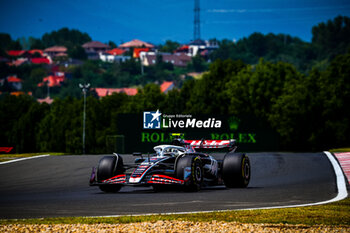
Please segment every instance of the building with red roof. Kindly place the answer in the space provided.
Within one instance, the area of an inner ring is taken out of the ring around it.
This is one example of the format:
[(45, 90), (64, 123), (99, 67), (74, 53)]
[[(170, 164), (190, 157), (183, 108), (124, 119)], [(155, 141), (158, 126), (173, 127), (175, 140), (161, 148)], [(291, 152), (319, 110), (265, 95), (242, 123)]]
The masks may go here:
[(8, 84), (12, 87), (17, 90), (21, 90), (22, 88), (22, 83), (23, 81), (19, 78), (16, 76), (8, 76), (7, 79)]
[(89, 52), (93, 51), (94, 52), (104, 52), (110, 49), (110, 46), (101, 42), (97, 41), (90, 41), (92, 42), (88, 42), (82, 45), (82, 46), (85, 50), (85, 51)]
[(27, 92), (27, 93), (20, 91), (15, 91), (17, 92), (11, 92), (10, 95), (16, 96), (25, 95), (28, 94), (26, 95), (32, 96), (32, 92)]
[(174, 66), (181, 67), (186, 67), (189, 62), (191, 62), (191, 57), (183, 53), (170, 54), (168, 53), (158, 53), (158, 54), (149, 52), (151, 53), (149, 53), (141, 54), (142, 58), (142, 64), (145, 66), (155, 65), (157, 61), (157, 55), (162, 57), (162, 61), (164, 62), (173, 64)]
[(165, 81), (161, 84), (160, 88), (162, 93), (166, 93), (165, 94), (169, 91), (173, 89), (174, 89), (175, 86), (173, 82), (171, 81)]
[(115, 62), (119, 63), (124, 62), (130, 59), (132, 57), (128, 56), (118, 55), (114, 55), (107, 53), (100, 53), (99, 55), (99, 59), (105, 62), (111, 62), (109, 63)]
[(128, 95), (128, 96), (132, 96), (136, 95), (138, 91), (137, 88), (120, 88), (122, 89), (121, 92), (122, 93), (124, 93)]
[(30, 57), (31, 55), (30, 53), (25, 50), (9, 50), (11, 51), (7, 51), (7, 53), (9, 56), (18, 57)]
[(138, 58), (140, 57), (140, 53), (143, 52), (149, 52), (150, 48), (134, 48), (133, 52), (133, 56), (134, 58)]
[(99, 53), (103, 53), (109, 50), (110, 48), (110, 46), (106, 44), (102, 43), (98, 41), (92, 41), (84, 44), (82, 46), (85, 50), (86, 53), (88, 57), (88, 59), (93, 60), (98, 60), (99, 58)]
[(21, 79), (16, 76), (10, 76), (6, 78), (8, 79), (7, 80), (10, 84), (10, 82), (13, 83), (20, 83), (23, 81)]
[(44, 51), (47, 55), (51, 57), (55, 57), (59, 54), (65, 53), (64, 54), (68, 53), (67, 52), (67, 48), (63, 46), (54, 46), (52, 47), (46, 48)]
[(41, 99), (37, 99), (38, 102), (42, 104), (43, 103), (52, 104), (53, 100), (53, 99), (48, 96), (48, 97)]
[(114, 49), (106, 51), (106, 53), (109, 53), (107, 54), (118, 56), (124, 54), (126, 51), (122, 49), (118, 48), (114, 48)]
[(31, 55), (37, 54), (35, 53), (40, 54), (40, 56), (43, 56), (43, 50), (36, 49), (33, 49), (28, 51)]
[(43, 82), (42, 82), (37, 85), (39, 87), (43, 87), (41, 86), (47, 85), (49, 87), (61, 86), (61, 83), (65, 81), (65, 77), (63, 76), (57, 76), (51, 75), (43, 78)]
[(134, 40), (124, 43), (119, 46), (119, 48), (140, 48), (144, 47), (149, 48), (154, 48), (155, 46), (153, 44), (149, 43), (136, 39), (135, 38)]
[(137, 90), (136, 88), (95, 88), (95, 90), (97, 94), (100, 98), (103, 97), (110, 95), (112, 95), (114, 93), (125, 93), (127, 95), (132, 96), (136, 95), (138, 91)]
[(40, 57), (38, 58), (31, 58), (31, 63), (36, 64), (51, 64), (51, 62), (48, 58)]
[(180, 47), (176, 50), (175, 49), (175, 53), (186, 53), (186, 55), (189, 51), (189, 45), (183, 45)]
[(24, 64), (28, 64), (29, 62), (27, 58), (19, 58), (16, 60), (12, 61), (8, 63), (6, 63), (10, 66), (19, 66)]

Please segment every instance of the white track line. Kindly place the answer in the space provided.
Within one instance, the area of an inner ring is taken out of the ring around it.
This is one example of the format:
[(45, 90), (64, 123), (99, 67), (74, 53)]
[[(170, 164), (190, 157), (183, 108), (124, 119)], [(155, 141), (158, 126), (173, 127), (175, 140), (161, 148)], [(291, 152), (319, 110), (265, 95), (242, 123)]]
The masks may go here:
[[(344, 175), (337, 161), (331, 153), (327, 151), (324, 151), (325, 155), (327, 156), (331, 163), (335, 173), (338, 192), (337, 196), (329, 200), (323, 201), (322, 202), (310, 203), (294, 205), (279, 206), (267, 207), (254, 208), (236, 209), (237, 210), (250, 210), (269, 209), (288, 208), (301, 207), (318, 205), (327, 204), (333, 202), (339, 201), (345, 199), (348, 195), (345, 179)], [(232, 210), (222, 210), (204, 211), (184, 212), (162, 213), (141, 214), (135, 215), (118, 215), (96, 216), (85, 216), (86, 218), (93, 217), (99, 218), (104, 217), (112, 217), (135, 216), (140, 216), (163, 215), (170, 215), (191, 214), (204, 213), (219, 212), (236, 211), (231, 209)]]
[(17, 162), (26, 160), (39, 158), (51, 156), (48, 154), (46, 155), (42, 155), (30, 157), (23, 158), (11, 160), (3, 162), (0, 162), (0, 165), (5, 164), (7, 164)]
[(324, 201), (320, 202), (303, 204), (297, 205), (282, 206), (276, 207), (272, 207), (254, 208), (251, 210), (256, 209), (266, 209), (283, 208), (302, 207), (307, 206), (311, 206), (325, 204), (338, 201), (345, 199), (348, 195), (345, 179), (343, 172), (337, 161), (331, 153), (327, 151), (324, 151), (324, 152), (330, 161), (333, 167), (336, 177), (338, 193), (337, 196), (329, 200)]

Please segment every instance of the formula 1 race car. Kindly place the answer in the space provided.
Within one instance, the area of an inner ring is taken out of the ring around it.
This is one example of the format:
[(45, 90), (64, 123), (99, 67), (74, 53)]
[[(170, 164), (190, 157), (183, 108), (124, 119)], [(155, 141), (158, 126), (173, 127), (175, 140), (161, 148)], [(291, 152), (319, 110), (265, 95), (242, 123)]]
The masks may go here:
[[(171, 145), (161, 145), (154, 147), (155, 154), (145, 156), (140, 153), (134, 153), (134, 156), (139, 156), (133, 164), (124, 164), (121, 156), (115, 153), (111, 156), (105, 156), (99, 162), (97, 168), (93, 167), (90, 179), (90, 186), (98, 186), (103, 192), (118, 192), (122, 186), (130, 185), (137, 186), (152, 186), (155, 191), (160, 191), (165, 189), (170, 186), (177, 186), (181, 187), (186, 191), (199, 191), (202, 186), (209, 186), (224, 185), (228, 188), (232, 188), (239, 187), (243, 188), (248, 185), (250, 178), (250, 162), (248, 156), (242, 153), (234, 153), (237, 148), (234, 140), (187, 140), (181, 139), (177, 134)], [(205, 150), (219, 150), (227, 148), (227, 152), (222, 160), (217, 160), (205, 153), (199, 152)]]

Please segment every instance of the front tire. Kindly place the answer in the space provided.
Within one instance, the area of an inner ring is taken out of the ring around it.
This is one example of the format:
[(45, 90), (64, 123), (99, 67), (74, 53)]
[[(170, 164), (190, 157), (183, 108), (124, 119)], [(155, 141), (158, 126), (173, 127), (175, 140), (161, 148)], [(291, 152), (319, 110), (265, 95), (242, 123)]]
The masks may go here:
[[(122, 156), (117, 155), (115, 156), (106, 156), (102, 158), (99, 162), (97, 170), (97, 180), (100, 182), (107, 179), (117, 175), (123, 173), (123, 161), (121, 157)], [(106, 185), (108, 184), (104, 185), (99, 185), (100, 190), (105, 191), (103, 192), (113, 193), (117, 192), (121, 189), (121, 185), (116, 184)]]
[(187, 191), (192, 192), (196, 192), (200, 190), (203, 182), (203, 178), (204, 174), (202, 162), (200, 158), (201, 157), (193, 156), (184, 156), (178, 160), (176, 167), (176, 175), (178, 179), (181, 179), (185, 181), (184, 186), (184, 190)]
[(250, 162), (248, 156), (244, 154), (237, 154), (231, 153), (233, 154), (227, 154), (224, 159), (223, 162), (222, 176), (224, 183), (227, 188), (244, 188), (248, 186), (250, 179), (251, 168), (250, 167)]

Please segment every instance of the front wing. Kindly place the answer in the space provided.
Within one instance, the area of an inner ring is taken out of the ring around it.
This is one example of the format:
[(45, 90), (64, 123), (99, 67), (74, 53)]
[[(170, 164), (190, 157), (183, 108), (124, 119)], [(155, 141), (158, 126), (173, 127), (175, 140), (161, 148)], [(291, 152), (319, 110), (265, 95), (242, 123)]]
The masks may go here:
[(101, 181), (97, 181), (96, 176), (96, 168), (93, 168), (92, 171), (90, 179), (90, 186), (111, 185), (122, 185), (143, 186), (148, 186), (153, 184), (172, 185), (184, 185), (186, 181), (169, 176), (161, 174), (158, 174), (146, 175), (138, 182), (134, 182), (131, 174), (121, 174)]

